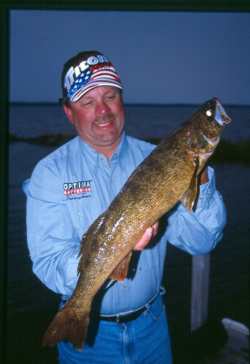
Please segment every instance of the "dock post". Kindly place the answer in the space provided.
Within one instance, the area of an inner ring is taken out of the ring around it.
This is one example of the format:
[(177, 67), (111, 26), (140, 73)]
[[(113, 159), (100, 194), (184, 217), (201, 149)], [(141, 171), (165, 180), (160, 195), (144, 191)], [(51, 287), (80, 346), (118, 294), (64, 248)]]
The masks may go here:
[(208, 313), (208, 297), (209, 291), (210, 269), (210, 254), (205, 254), (207, 255), (192, 256), (192, 276), (191, 299), (191, 332), (197, 329), (203, 325), (207, 319)]

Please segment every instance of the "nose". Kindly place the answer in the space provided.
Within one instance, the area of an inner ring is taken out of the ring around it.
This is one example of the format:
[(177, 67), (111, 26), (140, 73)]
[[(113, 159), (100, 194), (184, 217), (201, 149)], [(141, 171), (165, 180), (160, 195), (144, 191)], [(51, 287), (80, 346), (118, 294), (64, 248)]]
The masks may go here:
[(97, 116), (103, 116), (109, 113), (111, 110), (108, 104), (103, 100), (99, 100), (97, 104), (96, 105), (96, 112)]

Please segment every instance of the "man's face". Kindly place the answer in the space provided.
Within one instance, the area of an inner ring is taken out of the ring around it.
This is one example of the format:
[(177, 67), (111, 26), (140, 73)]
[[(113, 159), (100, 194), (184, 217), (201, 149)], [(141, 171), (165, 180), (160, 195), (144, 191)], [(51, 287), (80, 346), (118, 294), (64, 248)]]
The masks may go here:
[(89, 91), (76, 102), (72, 102), (68, 105), (64, 105), (64, 110), (68, 119), (74, 126), (79, 136), (85, 141), (98, 151), (101, 152), (107, 156), (111, 156), (119, 143), (124, 126), (125, 118), (124, 108), (121, 94), (119, 88), (108, 86), (99, 86)]

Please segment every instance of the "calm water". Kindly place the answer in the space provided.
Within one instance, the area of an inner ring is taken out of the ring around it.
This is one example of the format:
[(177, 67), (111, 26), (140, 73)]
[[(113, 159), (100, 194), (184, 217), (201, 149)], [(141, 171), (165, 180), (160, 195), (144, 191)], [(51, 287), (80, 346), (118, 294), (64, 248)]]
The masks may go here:
[[(196, 106), (192, 105), (182, 106), (133, 106), (131, 105), (126, 107), (126, 123), (128, 133), (138, 137), (162, 137), (179, 125), (195, 110)], [(33, 104), (28, 105), (24, 104), (14, 105), (10, 108), (10, 116), (9, 127), (10, 131), (20, 136), (38, 136), (43, 134), (64, 133), (73, 133), (73, 128), (64, 115), (61, 109), (58, 105), (50, 104), (39, 105)], [(250, 105), (248, 106), (226, 106), (226, 111), (233, 120), (229, 127), (225, 129), (223, 136), (225, 139), (236, 140), (250, 138)]]
[[(250, 181), (250, 168), (239, 165), (215, 165), (218, 188), (223, 195), (228, 211), (228, 221), (223, 240), (212, 254), (211, 271), (210, 306), (210, 316), (229, 317), (248, 323), (249, 319), (249, 289), (248, 285), (249, 275), (249, 250), (250, 230), (249, 217), (250, 195), (249, 191)], [(53, 148), (25, 143), (11, 143), (9, 151), (9, 204), (8, 279), (8, 301), (10, 311), (23, 311), (48, 307), (53, 307), (57, 304), (58, 298), (38, 281), (32, 273), (31, 266), (26, 245), (25, 230), (25, 199), (21, 189), (21, 182), (30, 176), (31, 171), (38, 160), (49, 153)], [(55, 105), (13, 105), (10, 110), (10, 131), (20, 136), (38, 136), (43, 134), (64, 133), (73, 133), (71, 126), (64, 117), (59, 107)], [(187, 117), (194, 110), (195, 106), (147, 106), (129, 106), (127, 110), (127, 129), (130, 134), (140, 137), (159, 137), (166, 134)], [(170, 246), (169, 248), (164, 283), (167, 288), (170, 321), (185, 320), (189, 317), (190, 277), (191, 257)], [(233, 107), (226, 108), (234, 122), (225, 130), (224, 137), (236, 141), (250, 137), (250, 107)]]

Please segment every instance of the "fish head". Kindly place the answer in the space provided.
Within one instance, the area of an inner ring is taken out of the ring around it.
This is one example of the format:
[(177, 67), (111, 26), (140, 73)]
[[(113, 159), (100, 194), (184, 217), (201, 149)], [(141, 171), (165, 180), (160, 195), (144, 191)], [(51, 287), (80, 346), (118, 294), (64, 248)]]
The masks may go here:
[(208, 101), (201, 106), (197, 113), (198, 115), (198, 119), (199, 127), (204, 135), (208, 138), (213, 139), (219, 137), (225, 125), (229, 124), (232, 120), (227, 114), (224, 108), (218, 98), (214, 96), (214, 98)]
[(192, 115), (191, 122), (191, 129), (187, 132), (191, 135), (190, 140), (188, 140), (189, 149), (194, 155), (198, 155), (203, 164), (214, 152), (220, 140), (220, 137), (225, 125), (231, 122), (231, 118), (227, 114), (221, 103), (218, 98), (214, 97), (214, 98), (206, 102)]

